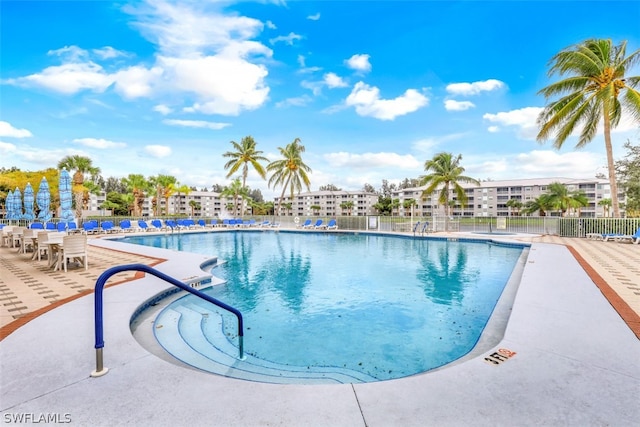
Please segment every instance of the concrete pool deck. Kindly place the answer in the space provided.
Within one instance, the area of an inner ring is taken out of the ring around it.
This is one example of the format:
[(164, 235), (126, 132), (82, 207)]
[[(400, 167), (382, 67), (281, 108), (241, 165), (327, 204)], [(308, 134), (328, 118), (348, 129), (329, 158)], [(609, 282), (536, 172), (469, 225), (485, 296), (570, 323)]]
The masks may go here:
[[(631, 329), (637, 328), (640, 299), (640, 246), (545, 236), (528, 239), (532, 244), (504, 337), (497, 346), (478, 357), (453, 366), (404, 379), (365, 384), (321, 385), (275, 385), (234, 380), (186, 369), (152, 356), (130, 334), (129, 320), (134, 310), (144, 301), (167, 288), (166, 284), (147, 276), (105, 289), (105, 335), (104, 362), (110, 373), (97, 379), (88, 376), (95, 368), (92, 295), (84, 295), (48, 310), (10, 332), (11, 323), (2, 328), (5, 337), (0, 343), (0, 416), (4, 423), (15, 423), (18, 418), (40, 426), (42, 417), (84, 425), (327, 426), (468, 426), (485, 425), (632, 426), (640, 419), (640, 341)], [(91, 250), (107, 258), (111, 252), (116, 258), (129, 251), (125, 263), (144, 262), (180, 279), (197, 276), (204, 256), (153, 249), (97, 239), (91, 241)], [(54, 278), (48, 271), (21, 265), (29, 256), (16, 260), (14, 249), (0, 248), (3, 263), (0, 291), (8, 293), (26, 288), (33, 277), (48, 290), (68, 289), (68, 278), (80, 275), (79, 269)], [(628, 313), (618, 313), (596, 285), (602, 279), (624, 304), (615, 303)], [(84, 278), (75, 280), (92, 289), (96, 279)], [(91, 252), (90, 271), (103, 272), (95, 266)], [(586, 262), (584, 269), (573, 254)]]

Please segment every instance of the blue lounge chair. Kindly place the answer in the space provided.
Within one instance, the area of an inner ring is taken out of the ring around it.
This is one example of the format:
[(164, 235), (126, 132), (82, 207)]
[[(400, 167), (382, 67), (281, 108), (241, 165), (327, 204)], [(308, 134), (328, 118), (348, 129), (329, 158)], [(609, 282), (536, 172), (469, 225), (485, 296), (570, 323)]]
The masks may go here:
[(266, 220), (264, 221), (260, 224), (261, 229), (262, 228), (267, 228), (271, 226), (271, 222), (268, 220)]
[(119, 229), (115, 227), (112, 221), (103, 221), (101, 224), (101, 228), (103, 232), (108, 233), (116, 233), (120, 230)]
[(151, 225), (150, 229), (161, 230), (165, 228), (162, 223), (159, 219), (155, 219), (151, 221)]
[(616, 238), (616, 241), (620, 242), (624, 242), (628, 240), (635, 244), (640, 244), (640, 228), (638, 228), (634, 234), (630, 235), (623, 235)]
[(38, 222), (33, 222), (35, 223), (31, 223), (29, 227), (31, 229), (44, 229), (44, 225), (42, 223)]
[(206, 227), (206, 223), (204, 219), (199, 219), (197, 222), (197, 226), (200, 228), (204, 228)]
[(300, 227), (304, 229), (313, 227), (311, 219), (306, 219), (305, 221)]
[(82, 233), (85, 234), (94, 234), (98, 232), (98, 230), (96, 224), (95, 225), (93, 221), (87, 221), (82, 224)]
[(71, 221), (67, 222), (67, 232), (71, 234), (79, 233), (83, 232), (76, 226), (78, 225), (74, 222), (76, 221)]
[(323, 224), (323, 220), (322, 219), (318, 219), (314, 225), (313, 228), (315, 229), (319, 229), (326, 228), (326, 224)]
[(138, 226), (142, 231), (146, 232), (150, 230), (150, 228), (146, 222), (147, 221), (142, 220), (138, 220)]
[(337, 222), (335, 219), (331, 219), (328, 223), (326, 227), (327, 230), (337, 230), (338, 228)]
[(45, 229), (47, 230), (56, 231), (57, 229), (57, 227), (55, 223), (51, 222), (47, 222), (45, 225)]
[(67, 230), (67, 224), (64, 222), (59, 222), (56, 227), (58, 232), (66, 232)]
[(126, 232), (132, 232), (134, 231), (132, 227), (131, 222), (130, 220), (126, 219), (127, 220), (122, 220), (119, 225), (121, 231)]

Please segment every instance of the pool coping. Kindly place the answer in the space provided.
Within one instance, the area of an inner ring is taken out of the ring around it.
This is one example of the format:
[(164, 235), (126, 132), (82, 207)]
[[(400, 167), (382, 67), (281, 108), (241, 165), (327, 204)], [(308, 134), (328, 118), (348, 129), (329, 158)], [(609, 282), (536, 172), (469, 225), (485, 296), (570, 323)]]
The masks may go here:
[[(504, 339), (489, 352), (459, 365), (403, 379), (355, 385), (302, 386), (255, 383), (218, 377), (178, 367), (154, 357), (139, 346), (128, 330), (129, 317), (141, 302), (167, 287), (159, 281), (146, 277), (106, 289), (105, 365), (112, 370), (102, 378), (88, 378), (94, 363), (92, 322), (77, 322), (78, 317), (92, 319), (92, 297), (84, 296), (37, 317), (0, 342), (0, 357), (2, 415), (68, 413), (74, 423), (98, 425), (138, 424), (221, 425), (413, 425), (491, 425), (508, 423), (522, 425), (632, 425), (640, 416), (636, 398), (640, 389), (640, 342), (601, 293), (568, 248), (556, 244), (532, 243)], [(176, 254), (156, 267), (170, 274), (172, 268), (183, 269), (186, 262), (198, 266), (203, 258)], [(511, 351), (496, 364), (485, 360), (500, 349)], [(106, 240), (94, 244), (110, 246)]]

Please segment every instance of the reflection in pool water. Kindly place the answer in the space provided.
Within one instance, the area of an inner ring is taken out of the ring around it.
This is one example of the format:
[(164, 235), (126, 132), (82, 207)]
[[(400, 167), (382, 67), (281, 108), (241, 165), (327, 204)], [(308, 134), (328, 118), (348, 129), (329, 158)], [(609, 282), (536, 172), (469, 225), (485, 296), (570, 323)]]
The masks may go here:
[[(332, 366), (355, 370), (382, 380), (407, 376), (435, 368), (462, 357), (475, 346), (522, 251), (523, 246), (427, 239), (414, 239), (366, 234), (294, 233), (282, 232), (240, 232), (131, 237), (126, 241), (217, 256), (225, 262), (212, 273), (226, 280), (226, 284), (204, 290), (216, 298), (239, 309), (245, 318), (245, 351), (250, 355), (273, 362), (300, 367), (321, 367)], [(196, 297), (188, 295), (169, 305), (203, 306), (215, 310)], [(222, 311), (227, 336), (236, 335), (234, 317)], [(219, 324), (205, 320), (202, 327), (205, 331)]]

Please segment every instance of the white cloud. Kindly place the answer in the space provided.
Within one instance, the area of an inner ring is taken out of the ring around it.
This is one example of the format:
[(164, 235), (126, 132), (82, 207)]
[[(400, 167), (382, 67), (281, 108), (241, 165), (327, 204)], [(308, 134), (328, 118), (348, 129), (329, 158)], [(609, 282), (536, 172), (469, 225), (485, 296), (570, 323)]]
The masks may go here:
[(169, 156), (172, 152), (171, 147), (167, 146), (159, 145), (148, 145), (143, 148), (145, 152), (153, 157), (158, 158), (163, 158)]
[(0, 151), (3, 155), (7, 155), (7, 154), (16, 152), (17, 151), (17, 147), (13, 144), (0, 141)]
[(320, 19), (321, 15), (319, 12), (314, 15), (310, 15), (306, 17), (308, 18), (306, 19), (316, 21)]
[(405, 170), (420, 167), (421, 162), (411, 155), (400, 155), (396, 153), (383, 152), (377, 153), (370, 153), (356, 154), (345, 152), (339, 152), (335, 153), (330, 153), (323, 156), (332, 166), (340, 168), (357, 169), (365, 169), (383, 167), (396, 167)]
[(173, 109), (168, 106), (163, 104), (160, 104), (153, 107), (153, 111), (155, 111), (163, 115), (166, 115), (171, 113), (172, 111), (173, 113)]
[(129, 53), (115, 49), (110, 46), (106, 46), (99, 49), (93, 49), (92, 52), (100, 58), (103, 59), (111, 59), (119, 57), (127, 57), (131, 56)]
[(70, 46), (66, 46), (62, 48), (47, 51), (47, 55), (53, 56), (52, 55), (63, 57), (66, 61), (71, 62), (75, 62), (80, 60), (80, 59), (88, 57), (88, 51), (84, 50), (77, 46), (74, 45)]
[(324, 83), (323, 81), (317, 81), (313, 82), (311, 81), (303, 80), (300, 84), (303, 88), (311, 90), (314, 95), (316, 96), (321, 94)]
[(367, 72), (371, 71), (371, 65), (369, 61), (370, 55), (366, 54), (356, 54), (352, 56), (352, 57), (345, 61), (348, 67), (357, 71), (362, 72)]
[(161, 75), (163, 71), (158, 67), (148, 69), (142, 66), (134, 66), (121, 70), (114, 74), (115, 86), (116, 91), (126, 99), (133, 99), (141, 97), (149, 97), (152, 93), (155, 82)]
[(265, 66), (253, 64), (238, 57), (218, 55), (214, 56), (190, 58), (159, 58), (165, 73), (165, 78), (173, 83), (174, 89), (196, 95), (200, 102), (196, 102), (192, 107), (195, 111), (208, 114), (238, 115), (242, 109), (254, 109), (266, 102), (269, 90), (264, 81), (268, 73)]
[(324, 82), (328, 88), (335, 88), (344, 87), (348, 86), (346, 82), (340, 77), (334, 73), (331, 72), (324, 75)]
[(29, 137), (33, 136), (29, 130), (25, 129), (19, 129), (14, 127), (8, 122), (4, 121), (0, 121), (0, 137), (5, 137), (22, 138)]
[(471, 83), (454, 83), (447, 85), (446, 90), (450, 93), (458, 95), (475, 95), (481, 92), (486, 91), (491, 91), (503, 88), (505, 85), (503, 82), (495, 79), (491, 79), (484, 81), (479, 81)]
[(303, 39), (301, 38), (303, 37), (299, 35), (292, 32), (285, 36), (278, 36), (274, 38), (269, 39), (270, 44), (274, 45), (275, 44), (279, 42), (283, 42), (288, 45), (293, 45), (295, 41)]
[(350, 106), (354, 106), (358, 115), (372, 117), (382, 120), (393, 120), (397, 117), (403, 115), (413, 112), (424, 106), (428, 105), (429, 99), (414, 89), (409, 89), (402, 95), (393, 99), (380, 99), (380, 92), (378, 88), (369, 86), (363, 82), (358, 82), (346, 100), (346, 105)]
[(500, 131), (500, 128), (497, 126), (490, 126), (486, 129), (491, 133), (496, 133)]
[(475, 107), (475, 106), (472, 102), (468, 101), (463, 101), (447, 100), (444, 102), (445, 108), (448, 111), (464, 111)]
[(279, 108), (284, 108), (289, 106), (300, 107), (307, 105), (314, 99), (307, 95), (303, 95), (303, 96), (285, 99), (286, 100), (278, 102), (274, 105)]
[(496, 132), (500, 130), (499, 126), (510, 127), (516, 127), (518, 135), (521, 139), (535, 140), (538, 132), (536, 121), (539, 114), (543, 109), (539, 107), (526, 107), (521, 109), (504, 112), (500, 112), (496, 114), (487, 113), (483, 115), (484, 119), (496, 124), (495, 126), (491, 126), (490, 132)]
[(277, 27), (272, 21), (268, 20), (267, 20), (265, 24), (265, 25), (268, 29), (272, 29), (273, 30), (277, 29)]
[[(477, 157), (471, 156), (465, 157), (464, 162), (467, 175), (485, 178), (500, 179), (555, 177), (582, 178), (593, 178), (597, 173), (602, 171), (606, 161), (605, 155), (586, 151), (574, 151), (563, 153), (553, 150), (535, 150), (528, 152), (511, 154), (504, 156), (497, 156), (493, 154), (489, 157)], [(513, 171), (518, 172), (515, 176)]]
[(203, 128), (215, 130), (219, 130), (232, 125), (229, 123), (225, 123), (213, 122), (194, 120), (187, 120), (167, 119), (162, 122), (168, 125), (178, 126), (199, 128)]
[(72, 141), (74, 142), (87, 147), (102, 149), (121, 148), (128, 146), (126, 143), (110, 141), (109, 140), (92, 138), (77, 138)]
[(74, 94), (82, 90), (91, 90), (95, 92), (103, 92), (114, 82), (113, 77), (107, 74), (100, 65), (92, 62), (87, 62), (83, 63), (69, 63), (58, 66), (51, 66), (46, 68), (40, 73), (30, 75), (13, 79), (6, 80), (6, 83), (21, 86), (38, 86), (61, 93), (69, 95)]

